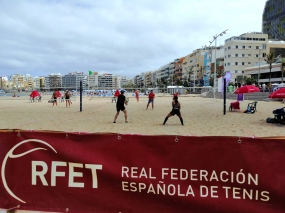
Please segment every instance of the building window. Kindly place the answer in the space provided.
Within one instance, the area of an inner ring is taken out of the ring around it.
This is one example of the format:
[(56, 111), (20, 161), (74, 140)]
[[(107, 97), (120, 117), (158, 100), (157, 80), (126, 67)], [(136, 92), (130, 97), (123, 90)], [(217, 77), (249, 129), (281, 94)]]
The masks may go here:
[(244, 65), (244, 62), (242, 62), (242, 65)]
[(238, 62), (235, 62), (235, 65), (238, 65)]
[(251, 54), (248, 54), (248, 56), (251, 56)]
[(243, 49), (245, 49), (245, 46), (243, 46)]
[(235, 73), (238, 73), (238, 70), (235, 70)]
[(251, 64), (251, 62), (248, 62), (248, 64)]
[(255, 55), (258, 59), (259, 55), (258, 54)]
[(262, 53), (262, 57), (266, 57), (266, 53)]
[(256, 49), (259, 49), (259, 46), (256, 46)]
[(245, 57), (245, 54), (242, 54), (242, 57)]
[(228, 49), (231, 49), (231, 46), (229, 46)]
[(228, 55), (228, 58), (232, 57), (230, 56), (232, 55)]
[(236, 44), (236, 49), (238, 49), (238, 46)]
[(251, 48), (251, 46), (248, 46), (248, 48)]
[(235, 57), (238, 57), (238, 54), (235, 54)]

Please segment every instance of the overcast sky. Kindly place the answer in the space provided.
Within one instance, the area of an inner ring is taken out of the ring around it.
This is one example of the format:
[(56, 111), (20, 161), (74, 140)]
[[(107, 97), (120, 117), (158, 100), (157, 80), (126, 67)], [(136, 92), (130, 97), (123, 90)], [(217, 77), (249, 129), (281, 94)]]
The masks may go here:
[(125, 0), (0, 0), (0, 75), (24, 74), (28, 73), (33, 76), (45, 76), (55, 72), (64, 75), (74, 71), (88, 73), (88, 70), (132, 77), (143, 72), (154, 70), (176, 59), (184, 56), (212, 41), (214, 36), (228, 29), (227, 34), (217, 39), (217, 45), (224, 44), (225, 39), (245, 33), (254, 31), (261, 32), (263, 9), (267, 0)]

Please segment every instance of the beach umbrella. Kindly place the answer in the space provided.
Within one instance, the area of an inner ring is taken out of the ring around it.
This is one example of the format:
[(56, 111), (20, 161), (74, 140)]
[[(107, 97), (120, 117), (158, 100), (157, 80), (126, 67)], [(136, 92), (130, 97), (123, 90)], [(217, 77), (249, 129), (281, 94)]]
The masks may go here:
[(56, 95), (59, 99), (62, 95), (59, 91), (56, 91)]
[(32, 91), (32, 94), (31, 92), (30, 97), (34, 98), (40, 96), (40, 94), (36, 91)]
[(271, 98), (285, 98), (285, 88), (280, 88), (282, 89), (279, 89), (272, 93), (267, 97)]
[(238, 94), (251, 93), (258, 92), (261, 90), (257, 87), (252, 85), (246, 85), (244, 86), (243, 86), (237, 89), (234, 93), (234, 94)]
[(118, 97), (120, 94), (119, 90), (117, 89), (114, 95), (116, 97)]

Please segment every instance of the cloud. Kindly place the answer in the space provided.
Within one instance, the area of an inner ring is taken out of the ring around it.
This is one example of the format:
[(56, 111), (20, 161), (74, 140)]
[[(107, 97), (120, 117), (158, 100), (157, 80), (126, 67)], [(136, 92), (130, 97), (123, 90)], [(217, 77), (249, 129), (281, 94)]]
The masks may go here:
[(110, 73), (132, 77), (143, 72), (157, 69), (177, 58), (187, 55), (196, 49), (209, 44), (215, 34), (228, 29), (227, 34), (216, 41), (218, 45), (223, 44), (225, 39), (250, 31), (261, 31), (262, 14), (265, 0), (259, 1), (258, 5), (254, 0), (219, 0), (215, 1), (209, 0), (198, 0), (194, 1), (184, 0), (159, 0), (155, 1), (147, 0), (141, 1), (123, 0), (103, 1), (81, 0), (77, 1), (73, 0), (65, 1), (57, 0), (26, 0), (20, 1), (12, 0), (10, 1), (1, 1), (0, 21), (0, 44), (1, 48), (0, 57), (0, 75), (8, 75), (19, 73), (28, 73), (34, 76), (44, 76), (52, 73), (59, 72), (63, 75), (74, 71), (86, 72), (89, 70)]

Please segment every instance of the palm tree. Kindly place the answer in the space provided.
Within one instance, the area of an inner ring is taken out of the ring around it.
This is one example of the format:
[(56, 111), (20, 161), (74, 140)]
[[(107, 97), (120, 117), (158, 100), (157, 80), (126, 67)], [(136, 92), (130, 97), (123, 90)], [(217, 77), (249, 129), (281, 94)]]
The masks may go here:
[(219, 78), (222, 77), (226, 74), (224, 69), (222, 68), (220, 68), (216, 70), (216, 74), (217, 76), (215, 77)]
[(280, 55), (277, 57), (275, 57), (275, 52), (269, 52), (271, 53), (267, 54), (265, 59), (264, 59), (267, 63), (268, 64), (269, 64), (270, 73), (269, 76), (269, 89), (271, 89), (271, 73), (272, 65), (280, 56)]
[[(186, 70), (188, 73), (189, 78), (188, 76), (188, 82), (192, 81), (191, 80), (191, 75), (194, 74), (193, 68), (195, 67), (193, 66), (192, 66), (187, 69)], [(194, 82), (195, 82), (195, 81), (194, 80)]]
[(174, 80), (174, 74), (170, 74), (168, 78), (168, 80), (169, 86), (171, 83), (172, 87), (175, 83)]
[(200, 72), (201, 76), (203, 76), (207, 75), (206, 70), (206, 66), (202, 66), (201, 68), (200, 66)]

